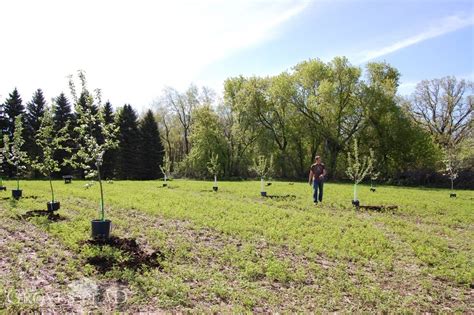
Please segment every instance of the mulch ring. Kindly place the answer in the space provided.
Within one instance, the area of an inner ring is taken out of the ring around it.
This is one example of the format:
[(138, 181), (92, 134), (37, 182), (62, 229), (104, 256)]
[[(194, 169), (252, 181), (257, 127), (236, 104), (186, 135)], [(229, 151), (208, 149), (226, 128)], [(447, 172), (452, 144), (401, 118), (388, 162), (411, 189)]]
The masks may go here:
[(394, 205), (361, 205), (356, 208), (358, 209), (368, 210), (377, 211), (394, 211), (398, 209), (398, 206)]
[[(161, 262), (165, 259), (165, 255), (160, 251), (155, 251), (149, 254), (139, 247), (135, 239), (127, 238), (120, 238), (115, 236), (111, 236), (107, 239), (94, 239), (81, 242), (80, 246), (85, 244), (100, 247), (101, 252), (97, 255), (87, 258), (88, 263), (96, 267), (97, 270), (102, 273), (106, 272), (116, 267), (123, 269), (131, 269), (136, 270), (145, 267), (145, 266), (155, 268), (162, 270)], [(108, 246), (120, 250), (124, 256), (118, 258), (114, 255), (110, 255), (103, 254), (102, 249), (103, 246)]]
[(294, 195), (267, 195), (266, 198), (267, 198), (278, 201), (289, 201), (296, 200), (296, 196)]
[(17, 218), (20, 219), (26, 220), (32, 217), (46, 217), (49, 221), (56, 222), (65, 220), (67, 219), (63, 217), (56, 213), (50, 211), (42, 210), (31, 210), (22, 215), (18, 215)]

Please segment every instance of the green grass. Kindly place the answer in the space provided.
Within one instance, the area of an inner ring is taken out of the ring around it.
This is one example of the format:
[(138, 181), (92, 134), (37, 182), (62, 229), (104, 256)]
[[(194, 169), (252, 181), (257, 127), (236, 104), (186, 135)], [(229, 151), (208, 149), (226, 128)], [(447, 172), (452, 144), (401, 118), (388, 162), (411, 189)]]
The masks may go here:
[[(161, 271), (151, 268), (137, 271), (117, 268), (102, 274), (86, 263), (87, 258), (99, 255), (109, 255), (116, 260), (128, 260), (119, 250), (80, 245), (90, 236), (90, 220), (99, 217), (99, 200), (98, 185), (85, 190), (82, 180), (66, 185), (59, 181), (55, 182), (55, 194), (61, 203), (60, 214), (68, 220), (53, 222), (37, 218), (29, 220), (39, 229), (45, 231), (77, 257), (69, 263), (69, 269), (77, 267), (84, 276), (94, 277), (100, 281), (119, 281), (126, 284), (131, 292), (124, 310), (150, 310), (263, 311), (366, 311), (370, 310), (427, 311), (468, 311), (473, 301), (469, 293), (474, 281), (473, 250), (474, 228), (474, 191), (458, 191), (458, 199), (449, 199), (449, 190), (404, 188), (381, 186), (372, 194), (367, 186), (359, 186), (359, 197), (363, 205), (398, 205), (398, 210), (383, 213), (354, 210), (351, 205), (352, 185), (326, 183), (324, 204), (317, 206), (312, 205), (311, 187), (302, 183), (274, 182), (267, 190), (269, 195), (295, 195), (296, 199), (264, 199), (259, 196), (260, 183), (256, 181), (242, 182), (221, 182), (217, 193), (212, 192), (212, 182), (175, 180), (169, 183), (170, 188), (162, 188), (160, 182), (117, 181), (112, 184), (105, 184), (106, 216), (113, 221), (113, 235), (135, 238), (144, 249), (162, 251), (166, 257)], [(47, 181), (22, 181), (24, 197), (18, 202), (4, 199), (0, 203), (3, 218), (11, 218), (28, 210), (45, 209), (49, 194)], [(6, 182), (7, 187), (13, 187), (13, 182)], [(11, 196), (9, 190), (2, 195)]]

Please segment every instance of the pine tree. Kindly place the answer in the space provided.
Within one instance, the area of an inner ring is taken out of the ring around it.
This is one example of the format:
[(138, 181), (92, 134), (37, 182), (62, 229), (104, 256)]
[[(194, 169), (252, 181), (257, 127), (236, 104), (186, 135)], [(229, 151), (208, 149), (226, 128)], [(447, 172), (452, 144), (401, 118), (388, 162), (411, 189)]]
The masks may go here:
[(139, 140), (140, 136), (138, 128), (137, 115), (130, 105), (124, 105), (118, 114), (117, 121), (117, 125), (119, 129), (118, 135), (119, 145), (117, 149), (116, 169), (117, 177), (121, 179), (134, 179), (139, 177), (138, 170), (139, 172), (139, 156), (138, 152), (139, 148)]
[[(35, 136), (40, 128), (41, 124), (41, 120), (44, 115), (46, 103), (42, 90), (38, 89), (33, 95), (32, 99), (27, 105), (25, 136), (25, 148), (30, 158), (35, 159), (41, 154), (41, 150), (35, 141)], [(35, 177), (39, 174), (35, 171), (34, 175)]]
[[(104, 161), (101, 170), (103, 179), (109, 179), (114, 177), (114, 171), (115, 159), (116, 149), (110, 149), (105, 152), (104, 157)], [(111, 102), (107, 101), (104, 106), (103, 111), (104, 120), (106, 124), (110, 124), (114, 123), (115, 119), (115, 114), (112, 107)]]
[(9, 94), (9, 98), (5, 102), (5, 113), (8, 119), (7, 124), (7, 133), (11, 138), (14, 132), (15, 128), (15, 119), (18, 115), (22, 115), (24, 113), (25, 109), (22, 104), (22, 100), (19, 93), (17, 89), (15, 88), (12, 93)]
[(164, 148), (161, 140), (157, 123), (151, 110), (148, 110), (140, 123), (140, 142), (139, 153), (140, 179), (156, 179), (160, 177), (160, 171), (159, 166), (163, 163)]
[[(74, 148), (75, 144), (73, 139), (74, 117), (71, 105), (64, 93), (62, 93), (53, 101), (53, 116), (54, 128), (55, 132), (59, 132), (61, 130), (67, 125), (69, 125), (68, 130), (69, 137), (68, 138), (64, 145), (67, 148)], [(71, 153), (66, 150), (60, 149), (55, 151), (54, 155), (54, 159), (60, 164), (60, 172), (54, 172), (53, 177), (59, 178), (64, 175), (69, 175), (73, 173), (73, 168), (69, 165), (63, 165), (63, 161), (71, 158)]]

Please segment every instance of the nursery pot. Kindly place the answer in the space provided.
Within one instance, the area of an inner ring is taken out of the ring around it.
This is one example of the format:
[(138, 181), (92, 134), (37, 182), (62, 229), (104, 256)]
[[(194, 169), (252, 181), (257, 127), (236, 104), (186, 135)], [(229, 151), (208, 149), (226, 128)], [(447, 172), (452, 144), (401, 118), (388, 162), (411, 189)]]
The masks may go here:
[(110, 235), (111, 225), (111, 221), (109, 220), (92, 220), (91, 223), (91, 228), (92, 233), (91, 234), (92, 238), (97, 239), (97, 238), (108, 239)]
[(374, 188), (370, 188), (371, 193), (372, 192), (375, 192), (377, 190)]
[(47, 210), (50, 212), (56, 211), (60, 209), (60, 202), (57, 201), (53, 202), (49, 201), (51, 202), (47, 202)]
[(457, 197), (456, 193), (450, 193), (450, 198), (456, 198)]
[(163, 183), (163, 187), (167, 187), (167, 183)]
[(213, 189), (213, 191), (217, 192), (218, 191), (218, 187), (214, 186)]
[(358, 208), (360, 205), (360, 204), (359, 200), (352, 200), (352, 205)]
[(0, 191), (6, 191), (7, 190), (6, 186), (0, 186)]
[(18, 199), (22, 197), (22, 190), (20, 189), (16, 190), (12, 190), (12, 197), (16, 199)]
[(267, 192), (263, 191), (262, 193), (261, 191), (261, 196), (263, 197), (267, 197)]
[(63, 177), (65, 184), (68, 184), (72, 182), (72, 175), (67, 175), (63, 176)]

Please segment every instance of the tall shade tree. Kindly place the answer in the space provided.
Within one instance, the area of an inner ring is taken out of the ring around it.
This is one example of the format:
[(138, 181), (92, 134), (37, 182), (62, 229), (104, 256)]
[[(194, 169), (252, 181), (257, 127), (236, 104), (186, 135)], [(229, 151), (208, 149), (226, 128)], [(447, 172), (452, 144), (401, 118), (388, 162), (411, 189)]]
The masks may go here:
[(138, 120), (137, 115), (133, 108), (129, 105), (124, 105), (118, 112), (117, 116), (118, 136), (119, 144), (116, 151), (116, 174), (119, 179), (132, 179), (139, 178), (139, 165), (140, 157), (139, 148), (140, 134), (138, 128)]
[(458, 80), (454, 77), (445, 77), (440, 79), (426, 80), (420, 82), (417, 86), (413, 97), (412, 110), (415, 120), (427, 128), (435, 140), (441, 147), (445, 149), (451, 146), (455, 146), (462, 142), (470, 132), (473, 127), (474, 95), (474, 83), (469, 81), (462, 80)]
[(161, 140), (157, 123), (151, 110), (148, 110), (140, 122), (139, 127), (140, 138), (139, 149), (140, 154), (139, 159), (140, 170), (139, 171), (141, 179), (156, 179), (160, 177), (160, 171), (159, 166), (163, 163), (164, 149)]

